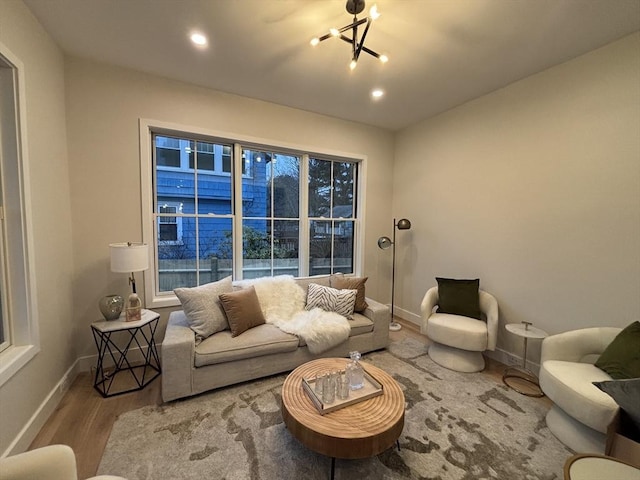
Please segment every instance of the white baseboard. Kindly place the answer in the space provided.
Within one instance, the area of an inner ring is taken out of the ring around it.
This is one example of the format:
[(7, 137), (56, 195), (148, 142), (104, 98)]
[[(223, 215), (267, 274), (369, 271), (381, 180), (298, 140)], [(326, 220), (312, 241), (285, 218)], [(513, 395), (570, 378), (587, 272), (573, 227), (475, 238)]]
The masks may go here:
[[(402, 309), (398, 307), (394, 306), (394, 315), (404, 320), (414, 324), (420, 327), (421, 323), (421, 317), (407, 310)], [(389, 307), (390, 309), (390, 304)]]
[[(50, 416), (58, 406), (74, 380), (80, 373), (89, 372), (94, 374), (97, 361), (97, 354), (79, 357), (56, 384), (13, 441), (5, 451), (0, 456), (0, 458), (21, 453), (27, 450)], [(131, 363), (143, 362), (143, 355), (138, 347), (129, 350), (127, 358)], [(108, 368), (114, 366), (110, 358), (105, 364)], [(161, 348), (161, 344), (157, 344), (158, 352), (160, 356)], [(91, 381), (93, 384), (93, 375)]]
[(68, 390), (71, 384), (75, 379), (79, 372), (78, 368), (79, 362), (77, 359), (49, 393), (16, 437), (5, 451), (1, 454), (0, 458), (26, 451), (46, 422), (50, 416), (55, 410)]

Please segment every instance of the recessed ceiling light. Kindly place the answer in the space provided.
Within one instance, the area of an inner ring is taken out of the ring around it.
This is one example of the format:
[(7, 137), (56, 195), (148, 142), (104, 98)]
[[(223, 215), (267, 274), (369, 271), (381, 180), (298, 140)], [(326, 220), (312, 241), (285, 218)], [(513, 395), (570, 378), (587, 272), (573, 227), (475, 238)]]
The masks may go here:
[(372, 89), (371, 95), (374, 99), (378, 99), (382, 97), (384, 95), (384, 91), (381, 89), (374, 89), (373, 91)]
[(202, 47), (202, 46), (206, 46), (208, 42), (206, 37), (203, 34), (199, 33), (192, 33), (190, 37), (191, 41), (196, 45)]

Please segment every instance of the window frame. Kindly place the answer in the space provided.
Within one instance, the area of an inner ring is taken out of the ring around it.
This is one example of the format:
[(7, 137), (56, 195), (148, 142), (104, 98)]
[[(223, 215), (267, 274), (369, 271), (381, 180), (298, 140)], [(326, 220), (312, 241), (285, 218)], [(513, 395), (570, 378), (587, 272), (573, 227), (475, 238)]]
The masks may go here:
[(7, 96), (8, 104), (14, 107), (3, 109), (1, 119), (3, 134), (0, 159), (2, 165), (2, 174), (0, 179), (3, 183), (2, 194), (4, 233), (4, 248), (0, 254), (4, 255), (4, 270), (2, 274), (6, 283), (3, 300), (8, 316), (10, 343), (0, 354), (0, 386), (8, 381), (40, 351), (40, 346), (33, 236), (31, 196), (29, 181), (30, 177), (27, 132), (24, 72), (24, 64), (0, 41), (0, 60), (3, 71), (0, 77), (0, 95)]
[[(154, 187), (156, 173), (153, 167), (153, 148), (151, 139), (153, 134), (194, 138), (200, 138), (204, 141), (212, 141), (232, 144), (234, 149), (232, 171), (241, 171), (243, 159), (242, 149), (272, 150), (285, 153), (301, 156), (300, 178), (302, 191), (308, 175), (308, 165), (309, 157), (318, 157), (325, 160), (354, 162), (358, 164), (355, 189), (357, 196), (355, 203), (354, 222), (353, 275), (361, 276), (364, 269), (364, 215), (366, 204), (366, 177), (367, 159), (365, 155), (306, 146), (230, 133), (150, 119), (139, 118), (142, 218), (143, 241), (155, 246)], [(232, 227), (234, 232), (233, 249), (233, 265), (234, 275), (242, 276), (242, 235), (235, 234), (242, 231), (243, 216), (241, 196), (242, 188), (242, 180), (253, 172), (241, 175), (232, 175), (234, 198), (234, 213), (230, 215), (214, 215), (218, 218), (232, 218)], [(173, 307), (181, 304), (173, 292), (156, 292), (156, 286), (159, 282), (157, 259), (155, 252), (150, 259), (149, 269), (144, 272), (144, 288), (146, 305), (152, 308)], [(308, 215), (307, 193), (300, 198), (300, 278), (308, 277), (309, 256), (308, 251), (309, 235), (310, 221)]]

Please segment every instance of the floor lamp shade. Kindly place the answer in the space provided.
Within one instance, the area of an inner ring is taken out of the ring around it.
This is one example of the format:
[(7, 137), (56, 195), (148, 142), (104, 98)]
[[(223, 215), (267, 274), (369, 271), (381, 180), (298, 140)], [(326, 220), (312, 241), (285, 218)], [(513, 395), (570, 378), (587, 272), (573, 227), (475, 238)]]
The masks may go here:
[(393, 240), (385, 236), (378, 238), (378, 247), (384, 250), (392, 247), (392, 288), (391, 311), (391, 322), (389, 326), (389, 330), (396, 331), (401, 329), (401, 325), (394, 320), (394, 308), (395, 286), (395, 261), (396, 257), (395, 253), (396, 241), (396, 229), (401, 230), (407, 230), (411, 228), (411, 222), (407, 219), (400, 219), (397, 223), (395, 217), (393, 220)]

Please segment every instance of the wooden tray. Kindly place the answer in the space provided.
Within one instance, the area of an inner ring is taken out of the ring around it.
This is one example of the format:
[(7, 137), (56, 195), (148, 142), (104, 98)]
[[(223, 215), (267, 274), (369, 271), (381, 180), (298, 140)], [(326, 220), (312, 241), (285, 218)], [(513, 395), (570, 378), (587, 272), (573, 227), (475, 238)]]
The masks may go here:
[(357, 390), (350, 390), (348, 399), (339, 399), (336, 394), (335, 401), (330, 404), (324, 404), (321, 399), (315, 392), (315, 378), (311, 379), (302, 378), (302, 383), (303, 389), (311, 400), (321, 415), (323, 415), (354, 404), (383, 394), (383, 385), (363, 368), (364, 374), (364, 386)]

